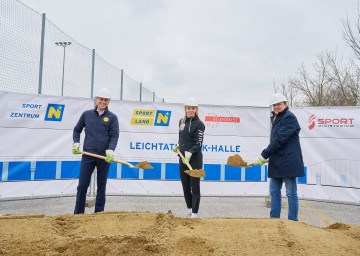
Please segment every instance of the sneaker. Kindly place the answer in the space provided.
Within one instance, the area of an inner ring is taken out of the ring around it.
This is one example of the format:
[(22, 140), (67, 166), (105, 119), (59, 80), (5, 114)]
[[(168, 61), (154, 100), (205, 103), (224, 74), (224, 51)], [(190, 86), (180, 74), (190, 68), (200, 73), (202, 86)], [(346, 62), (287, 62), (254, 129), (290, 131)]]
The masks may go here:
[(186, 217), (187, 218), (191, 218), (192, 215), (191, 212), (187, 214)]
[(198, 214), (196, 213), (191, 213), (190, 219), (191, 218), (198, 218)]

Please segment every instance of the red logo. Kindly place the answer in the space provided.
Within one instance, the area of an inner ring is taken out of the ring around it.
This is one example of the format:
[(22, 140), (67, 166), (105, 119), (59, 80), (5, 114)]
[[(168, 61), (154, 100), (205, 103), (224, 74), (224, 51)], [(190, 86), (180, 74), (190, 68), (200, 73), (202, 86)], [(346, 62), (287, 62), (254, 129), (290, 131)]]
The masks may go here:
[(312, 130), (315, 126), (315, 115), (313, 114), (309, 117), (308, 121), (309, 125), (308, 126), (309, 130)]
[(240, 117), (219, 116), (215, 115), (217, 114), (210, 113), (206, 116), (205, 117), (205, 121), (207, 124), (207, 125), (212, 127), (213, 128), (217, 127), (221, 124), (219, 123), (240, 123)]
[(240, 123), (240, 117), (233, 117), (217, 116), (205, 116), (205, 121), (208, 122), (225, 122), (236, 123)]
[(314, 114), (313, 114), (309, 117), (308, 122), (308, 126), (309, 130), (311, 130), (315, 128), (315, 127), (317, 123), (317, 127), (332, 128), (351, 128), (355, 127), (354, 122), (354, 118), (316, 118)]

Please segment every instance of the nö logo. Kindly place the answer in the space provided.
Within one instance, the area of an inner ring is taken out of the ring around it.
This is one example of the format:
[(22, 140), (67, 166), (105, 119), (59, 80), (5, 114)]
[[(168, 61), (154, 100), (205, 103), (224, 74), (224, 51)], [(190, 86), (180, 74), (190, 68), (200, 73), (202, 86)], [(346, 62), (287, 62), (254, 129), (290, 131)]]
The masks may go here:
[(45, 115), (45, 121), (58, 121), (58, 122), (62, 121), (63, 114), (65, 106), (66, 105), (60, 104), (48, 104), (48, 106)]
[(134, 109), (132, 115), (131, 121), (131, 125), (144, 126), (169, 126), (170, 123), (171, 111), (165, 110), (159, 110), (139, 109)]

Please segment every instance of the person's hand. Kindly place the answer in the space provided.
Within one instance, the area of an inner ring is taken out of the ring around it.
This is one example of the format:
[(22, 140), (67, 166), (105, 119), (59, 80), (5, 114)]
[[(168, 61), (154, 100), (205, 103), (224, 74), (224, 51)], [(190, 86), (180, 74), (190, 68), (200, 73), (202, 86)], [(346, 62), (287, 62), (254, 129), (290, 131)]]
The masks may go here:
[(182, 161), (184, 164), (188, 164), (192, 155), (193, 154), (187, 151), (185, 151), (185, 156), (182, 160)]
[(266, 159), (264, 159), (260, 154), (260, 156), (257, 161), (257, 165), (262, 165), (266, 163)]
[(106, 162), (111, 163), (113, 162), (114, 158), (113, 150), (106, 150), (106, 156), (105, 160)]
[(172, 150), (173, 152), (177, 153), (179, 149), (179, 146), (175, 146)]
[(81, 154), (80, 149), (80, 143), (73, 143), (72, 149), (72, 153), (75, 155)]

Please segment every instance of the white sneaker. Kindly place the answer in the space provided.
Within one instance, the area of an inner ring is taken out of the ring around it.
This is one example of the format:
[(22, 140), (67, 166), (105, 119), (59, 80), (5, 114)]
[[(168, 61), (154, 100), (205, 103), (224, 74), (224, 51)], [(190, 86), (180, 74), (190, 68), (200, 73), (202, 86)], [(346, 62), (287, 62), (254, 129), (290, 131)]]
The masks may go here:
[(192, 215), (191, 212), (187, 214), (186, 217), (187, 218), (191, 218)]
[(198, 218), (198, 214), (196, 213), (191, 213), (190, 219), (191, 218)]

